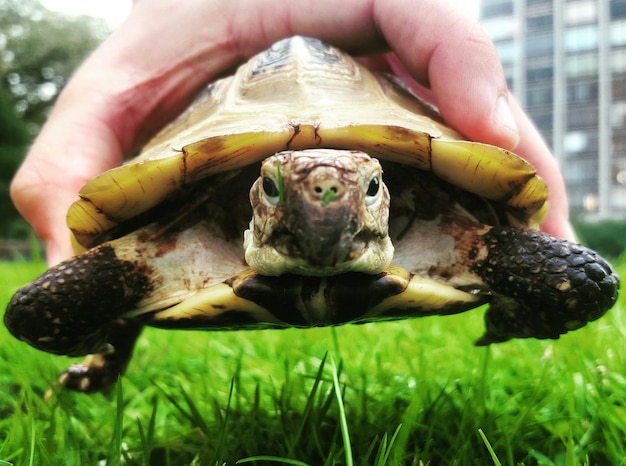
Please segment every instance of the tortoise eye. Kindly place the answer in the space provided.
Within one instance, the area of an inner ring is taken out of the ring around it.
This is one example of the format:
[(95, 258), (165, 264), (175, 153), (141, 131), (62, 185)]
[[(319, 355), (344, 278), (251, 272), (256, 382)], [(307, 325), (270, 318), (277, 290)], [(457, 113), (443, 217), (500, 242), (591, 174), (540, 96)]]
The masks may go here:
[(264, 177), (262, 180), (262, 184), (263, 190), (266, 195), (273, 203), (277, 202), (280, 194), (278, 188), (276, 184), (272, 179), (268, 177)]
[(377, 195), (379, 191), (380, 186), (380, 182), (378, 177), (377, 176), (373, 178), (372, 178), (369, 184), (367, 189), (366, 194), (368, 197), (372, 197)]
[(380, 184), (380, 179), (378, 176), (374, 176), (370, 181), (366, 191), (365, 203), (369, 206), (374, 205), (380, 197), (380, 191), (381, 193)]

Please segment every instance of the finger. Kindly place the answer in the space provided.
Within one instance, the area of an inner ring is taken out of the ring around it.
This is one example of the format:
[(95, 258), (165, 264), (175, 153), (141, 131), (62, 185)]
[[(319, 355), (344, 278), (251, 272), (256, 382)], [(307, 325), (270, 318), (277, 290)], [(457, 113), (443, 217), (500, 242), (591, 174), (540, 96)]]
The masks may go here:
[(548, 207), (548, 212), (541, 229), (555, 236), (573, 241), (577, 239), (569, 220), (569, 211), (568, 200), (564, 180), (555, 158), (551, 154), (550, 150), (535, 126), (521, 108), (515, 99), (511, 99), (511, 107), (521, 134), (524, 135), (515, 151), (519, 155), (527, 160), (534, 166), (538, 173), (546, 182), (549, 188)]
[[(411, 9), (403, 16), (384, 16), (385, 12), (380, 13), (379, 21), (382, 31), (397, 55), (387, 54), (387, 60), (392, 70), (413, 88), (416, 93), (437, 105), (447, 122), (469, 139), (511, 149), (534, 165), (538, 173), (549, 186), (549, 210), (541, 229), (554, 235), (571, 240), (576, 239), (568, 219), (568, 205), (564, 181), (555, 160), (540, 134), (513, 98), (509, 96), (503, 71), (494, 46), (478, 23), (445, 3), (436, 1), (437, 6), (424, 1), (420, 6), (419, 18), (411, 17)], [(402, 47), (402, 43), (411, 43), (412, 47)], [(394, 8), (389, 1), (384, 6)], [(419, 36), (419, 44), (414, 40)]]
[[(523, 136), (515, 149), (515, 153), (530, 162), (549, 186), (548, 213), (542, 225), (542, 230), (559, 237), (573, 241), (577, 239), (568, 218), (569, 207), (564, 180), (554, 157), (537, 129), (520, 107), (515, 99), (511, 98), (511, 108), (518, 128)], [(392, 54), (385, 54), (386, 61), (394, 72), (404, 81), (421, 97), (436, 104), (435, 96), (430, 90), (425, 88), (414, 80), (403, 67), (396, 56)], [(376, 60), (373, 64), (376, 69), (383, 69), (385, 65)]]
[[(516, 122), (508, 104), (508, 92), (505, 78), (497, 52), (491, 41), (476, 19), (468, 16), (451, 3), (439, 0), (425, 0), (419, 3), (419, 8), (406, 8), (406, 2), (399, 0), (389, 0), (375, 4), (380, 8), (374, 11), (381, 31), (401, 61), (406, 72), (420, 83), (429, 87), (443, 116), (449, 124), (470, 139), (512, 149), (517, 145), (519, 138)], [(401, 10), (404, 6), (404, 14), (388, 14), (389, 9)], [(403, 70), (398, 67), (398, 63), (393, 63), (395, 72), (402, 74)]]
[[(28, 155), (12, 181), (10, 194), (16, 207), (43, 241), (47, 249), (48, 263), (53, 264), (72, 255), (69, 239), (69, 231), (65, 225), (66, 212), (70, 204), (78, 199), (77, 193), (86, 181), (113, 165), (121, 163), (122, 153), (116, 139), (112, 134), (102, 130), (90, 109), (97, 107), (84, 100), (79, 103), (65, 101), (62, 96), (52, 112), (48, 121), (36, 139)], [(75, 111), (64, 111), (67, 107)], [(106, 161), (101, 155), (107, 154)]]

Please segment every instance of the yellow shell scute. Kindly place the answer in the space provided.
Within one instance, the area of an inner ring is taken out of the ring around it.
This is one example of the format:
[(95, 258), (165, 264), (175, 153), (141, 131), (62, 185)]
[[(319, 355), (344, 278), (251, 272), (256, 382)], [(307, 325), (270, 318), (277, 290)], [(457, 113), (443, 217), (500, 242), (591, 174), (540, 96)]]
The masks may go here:
[(180, 171), (181, 157), (171, 157), (166, 159), (147, 161), (128, 165), (104, 172), (86, 185), (79, 193), (81, 199), (73, 204), (68, 211), (67, 223), (79, 243), (86, 247), (92, 246), (92, 240), (127, 219), (131, 218), (160, 203), (170, 194), (180, 188), (181, 176), (176, 176)]
[(535, 169), (527, 162), (511, 152), (495, 146), (467, 141), (454, 141), (432, 140), (432, 172), (437, 176), (459, 187), (493, 201), (499, 202), (514, 210), (519, 210), (518, 223), (526, 224), (529, 218), (536, 218), (536, 214), (542, 209), (548, 194), (547, 184), (536, 174)]
[(503, 204), (512, 211), (517, 224), (536, 223), (547, 197), (547, 188), (531, 166), (512, 153), (496, 147), (465, 141), (459, 133), (448, 127), (434, 108), (413, 95), (397, 79), (372, 72), (344, 53), (313, 39), (295, 37), (278, 43), (241, 66), (234, 75), (215, 82), (188, 109), (150, 141), (136, 158), (123, 166), (105, 173), (88, 183), (80, 193), (81, 199), (68, 211), (68, 224), (82, 246), (92, 246), (103, 233), (155, 206), (184, 185), (219, 173), (249, 165), (283, 150), (323, 148), (360, 150), (380, 159), (404, 164), (433, 173), (453, 184)]

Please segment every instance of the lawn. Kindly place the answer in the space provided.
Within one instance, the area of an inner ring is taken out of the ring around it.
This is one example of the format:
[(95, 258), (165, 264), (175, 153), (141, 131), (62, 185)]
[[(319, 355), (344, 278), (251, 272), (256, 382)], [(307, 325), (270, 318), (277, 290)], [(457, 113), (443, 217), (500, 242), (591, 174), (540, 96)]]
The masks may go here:
[[(426, 318), (403, 322), (340, 327), (332, 329), (232, 332), (186, 332), (149, 329), (141, 337), (128, 373), (111, 393), (88, 395), (55, 391), (53, 381), (73, 360), (40, 352), (12, 338), (2, 326), (0, 333), (0, 465), (221, 465), (225, 464), (356, 465), (626, 465), (626, 302), (624, 298), (602, 319), (556, 341), (520, 340), (480, 349), (472, 344), (482, 333), (484, 308), (456, 316)], [(14, 290), (44, 269), (42, 263), (0, 263), (0, 302), (5, 304)], [(617, 269), (626, 277), (626, 261), (620, 261)]]

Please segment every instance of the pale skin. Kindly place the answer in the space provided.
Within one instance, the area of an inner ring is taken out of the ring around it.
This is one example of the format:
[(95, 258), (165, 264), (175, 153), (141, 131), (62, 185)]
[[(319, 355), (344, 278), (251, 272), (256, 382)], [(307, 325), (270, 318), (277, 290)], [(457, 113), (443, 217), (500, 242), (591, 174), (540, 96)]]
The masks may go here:
[(48, 261), (51, 265), (73, 255), (65, 222), (67, 209), (84, 183), (103, 171), (119, 165), (152, 135), (185, 107), (203, 86), (281, 38), (297, 34), (317, 37), (354, 54), (369, 55), (364, 61), (373, 67), (389, 69), (408, 81), (415, 91), (435, 103), (449, 124), (471, 140), (497, 145), (512, 150), (532, 163), (550, 187), (549, 211), (542, 230), (570, 240), (575, 237), (568, 222), (567, 198), (562, 176), (545, 142), (508, 90), (496, 50), (477, 20), (466, 16), (444, 0), (318, 0), (314, 1), (236, 0), (187, 0), (183, 6), (170, 0), (138, 0), (129, 17), (81, 66), (59, 97), (51, 114), (11, 184), (11, 195), (16, 206), (47, 246)]

